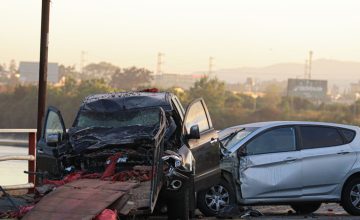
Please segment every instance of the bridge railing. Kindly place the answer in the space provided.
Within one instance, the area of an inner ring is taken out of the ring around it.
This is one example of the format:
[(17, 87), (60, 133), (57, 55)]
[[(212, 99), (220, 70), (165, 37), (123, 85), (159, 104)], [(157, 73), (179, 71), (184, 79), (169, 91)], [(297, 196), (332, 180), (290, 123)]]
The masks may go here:
[(13, 185), (8, 185), (2, 186), (4, 190), (12, 190), (27, 189), (31, 192), (33, 191), (36, 184), (36, 179), (35, 175), (36, 169), (36, 129), (0, 129), (0, 134), (4, 134), (4, 133), (8, 134), (21, 133), (27, 133), (28, 135), (28, 154), (26, 155), (4, 155), (0, 156), (0, 162), (2, 161), (15, 160), (27, 160), (28, 162), (28, 183)]

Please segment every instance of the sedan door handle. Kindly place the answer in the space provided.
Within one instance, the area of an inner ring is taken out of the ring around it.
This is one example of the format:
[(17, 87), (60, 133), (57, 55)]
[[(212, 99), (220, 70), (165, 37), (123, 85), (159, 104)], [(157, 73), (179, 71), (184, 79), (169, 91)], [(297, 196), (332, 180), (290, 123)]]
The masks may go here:
[(210, 143), (210, 144), (214, 144), (218, 142), (218, 138), (211, 138)]
[(297, 159), (298, 158), (289, 157), (285, 159), (284, 162), (291, 163), (296, 161)]
[(343, 155), (350, 153), (351, 152), (342, 151), (340, 152), (336, 153), (338, 154)]

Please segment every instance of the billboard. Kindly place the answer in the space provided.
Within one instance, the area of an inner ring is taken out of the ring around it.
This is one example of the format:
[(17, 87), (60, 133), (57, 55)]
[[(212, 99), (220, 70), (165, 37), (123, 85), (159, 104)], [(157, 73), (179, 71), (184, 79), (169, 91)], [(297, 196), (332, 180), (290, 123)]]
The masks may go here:
[(311, 99), (314, 100), (325, 100), (327, 96), (328, 84), (327, 80), (320, 80), (298, 79), (288, 79), (287, 92), (288, 96), (293, 96)]
[[(19, 67), (20, 79), (22, 82), (29, 83), (34, 83), (38, 82), (39, 78), (39, 62), (20, 62)], [(57, 83), (59, 80), (59, 67), (57, 63), (48, 63), (47, 81), (53, 83)]]

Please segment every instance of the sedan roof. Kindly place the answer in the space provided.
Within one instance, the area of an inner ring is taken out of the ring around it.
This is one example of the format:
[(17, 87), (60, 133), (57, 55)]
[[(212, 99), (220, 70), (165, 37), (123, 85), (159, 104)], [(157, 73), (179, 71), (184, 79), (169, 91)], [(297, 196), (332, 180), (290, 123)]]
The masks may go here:
[(221, 134), (225, 134), (225, 135), (234, 131), (234, 130), (238, 130), (242, 128), (258, 128), (252, 133), (254, 134), (248, 136), (243, 139), (237, 144), (228, 149), (230, 153), (232, 153), (236, 151), (242, 144), (249, 140), (252, 136), (257, 134), (269, 128), (280, 126), (293, 125), (310, 125), (325, 126), (338, 127), (355, 130), (358, 132), (360, 127), (356, 126), (348, 125), (332, 123), (323, 122), (301, 121), (269, 121), (267, 122), (260, 122), (245, 124), (240, 125), (227, 128), (221, 131)]
[(237, 128), (249, 127), (264, 128), (268, 128), (277, 126), (290, 125), (311, 125), (326, 126), (341, 127), (351, 129), (355, 129), (360, 128), (357, 126), (349, 125), (333, 123), (324, 122), (304, 121), (268, 121), (266, 122), (260, 122), (245, 124), (235, 126), (231, 127), (232, 129)]

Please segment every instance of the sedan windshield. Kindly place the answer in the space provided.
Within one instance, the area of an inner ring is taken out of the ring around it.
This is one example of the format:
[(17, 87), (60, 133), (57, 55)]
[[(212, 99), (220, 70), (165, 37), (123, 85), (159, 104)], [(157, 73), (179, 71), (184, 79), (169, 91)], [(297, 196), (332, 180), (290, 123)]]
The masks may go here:
[(79, 128), (94, 127), (104, 127), (115, 128), (131, 126), (146, 126), (150, 127), (154, 126), (159, 123), (160, 119), (160, 114), (159, 109), (152, 108), (150, 109), (137, 109), (125, 110), (114, 112), (104, 112), (84, 111), (80, 111), (80, 112), (74, 126)]
[(255, 127), (243, 127), (245, 128), (241, 128), (231, 129), (232, 130), (227, 129), (221, 132), (220, 133), (221, 141), (225, 147), (225, 148), (229, 149), (236, 145), (236, 144), (242, 140), (257, 129), (259, 129)]

